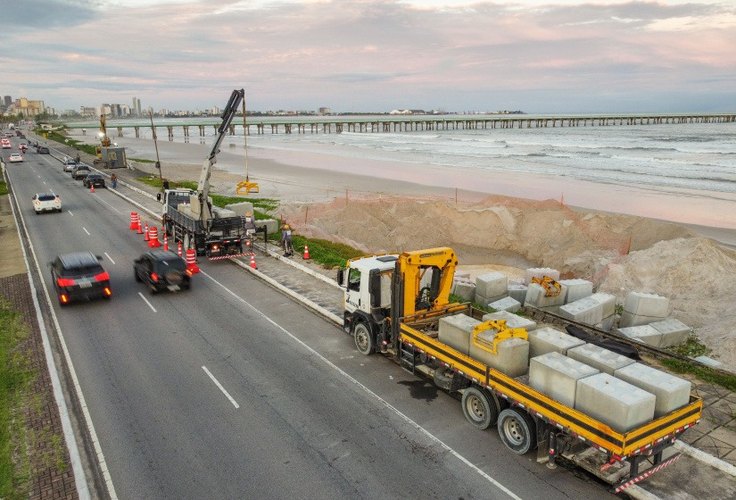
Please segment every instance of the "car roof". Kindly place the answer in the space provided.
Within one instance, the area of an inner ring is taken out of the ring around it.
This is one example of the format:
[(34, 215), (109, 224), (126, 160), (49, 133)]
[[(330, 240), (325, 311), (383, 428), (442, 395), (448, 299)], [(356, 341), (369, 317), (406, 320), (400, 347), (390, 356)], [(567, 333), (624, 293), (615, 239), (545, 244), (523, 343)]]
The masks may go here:
[(91, 251), (80, 251), (59, 255), (58, 257), (64, 267), (68, 268), (85, 267), (95, 265), (99, 265), (99, 260)]
[(152, 257), (157, 260), (180, 260), (181, 258), (175, 253), (168, 250), (156, 249), (158, 250), (152, 250), (145, 253), (144, 255), (148, 255)]

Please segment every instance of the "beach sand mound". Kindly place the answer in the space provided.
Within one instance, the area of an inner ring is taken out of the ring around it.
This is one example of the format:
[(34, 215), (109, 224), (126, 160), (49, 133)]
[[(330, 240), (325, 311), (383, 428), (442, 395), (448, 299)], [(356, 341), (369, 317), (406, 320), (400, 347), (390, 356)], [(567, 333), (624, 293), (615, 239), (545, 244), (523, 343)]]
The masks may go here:
[(711, 240), (696, 237), (686, 228), (680, 225), (632, 216), (575, 210), (554, 201), (541, 202), (494, 196), (474, 205), (457, 205), (453, 202), (395, 197), (366, 200), (337, 200), (331, 203), (286, 205), (280, 209), (287, 220), (294, 221), (297, 231), (308, 236), (346, 243), (368, 253), (396, 252), (449, 245), (457, 252), (460, 263), (472, 265), (495, 264), (521, 269), (529, 267), (551, 267), (561, 271), (562, 276), (591, 279), (600, 290), (616, 295), (621, 304), (628, 291), (657, 293), (670, 299), (672, 315), (695, 329), (702, 341), (715, 351), (714, 355), (732, 369), (736, 368), (736, 340), (732, 339), (731, 325), (736, 324), (736, 312), (731, 312), (730, 304), (736, 293), (736, 281), (723, 278), (736, 275), (736, 252), (724, 248)]

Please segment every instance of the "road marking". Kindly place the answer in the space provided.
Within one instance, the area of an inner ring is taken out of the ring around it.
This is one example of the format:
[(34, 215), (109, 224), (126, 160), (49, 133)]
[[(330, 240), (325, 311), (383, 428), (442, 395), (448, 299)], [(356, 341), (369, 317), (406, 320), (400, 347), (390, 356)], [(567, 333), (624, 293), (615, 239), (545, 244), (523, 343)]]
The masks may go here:
[(83, 225), (82, 229), (88, 234), (86, 235), (91, 235), (91, 234)]
[(474, 470), (485, 479), (512, 498), (516, 500), (522, 500), (519, 496), (488, 474), (452, 448), (388, 402), (355, 378), (340, 368), (310, 346), (267, 316), (261, 311), (205, 272), (200, 269), (200, 273), (222, 288), (234, 298), (247, 306), (266, 321), (282, 332), (348, 380), (366, 392), (407, 423), (443, 448), (467, 466)]
[(115, 262), (110, 256), (107, 252), (104, 252), (104, 254), (113, 264), (117, 264)]
[(120, 210), (119, 210), (109, 203), (98, 197), (96, 200), (106, 205), (110, 208), (117, 213), (121, 213)]
[(138, 294), (141, 298), (151, 309), (155, 314), (157, 311), (149, 301), (145, 298), (141, 292), (138, 292)]
[(214, 376), (206, 367), (207, 366), (202, 366), (202, 368), (205, 372), (220, 390), (226, 396), (236, 409), (239, 408), (239, 405), (231, 396)]
[(71, 210), (67, 210), (67, 214), (68, 212), (70, 216), (73, 216), (73, 214)]

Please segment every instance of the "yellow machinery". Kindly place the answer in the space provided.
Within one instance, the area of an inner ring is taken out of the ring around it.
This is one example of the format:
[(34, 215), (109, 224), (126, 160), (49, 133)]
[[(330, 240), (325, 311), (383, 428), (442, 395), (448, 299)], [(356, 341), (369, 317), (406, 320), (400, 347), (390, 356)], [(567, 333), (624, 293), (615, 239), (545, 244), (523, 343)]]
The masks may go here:
[(559, 282), (548, 276), (544, 276), (541, 278), (537, 278), (535, 277), (531, 279), (531, 283), (536, 283), (540, 285), (544, 288), (546, 297), (557, 297), (561, 292), (561, 286)]
[(246, 111), (245, 98), (243, 98), (242, 104), (243, 126), (245, 157), (245, 165), (246, 177), (244, 181), (239, 182), (236, 186), (236, 194), (241, 194), (259, 193), (259, 187), (258, 183), (250, 181), (248, 174), (247, 138)]

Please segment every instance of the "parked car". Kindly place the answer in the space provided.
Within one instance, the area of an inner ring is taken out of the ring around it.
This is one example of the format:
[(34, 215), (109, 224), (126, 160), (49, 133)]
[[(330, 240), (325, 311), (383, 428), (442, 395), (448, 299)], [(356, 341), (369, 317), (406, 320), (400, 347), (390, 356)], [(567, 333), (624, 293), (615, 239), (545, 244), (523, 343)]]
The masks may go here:
[(101, 174), (93, 173), (89, 173), (82, 181), (84, 186), (88, 188), (93, 185), (95, 187), (99, 187), (106, 188), (105, 178)]
[(100, 263), (101, 258), (88, 251), (80, 251), (57, 256), (51, 263), (51, 276), (59, 301), (62, 306), (75, 300), (84, 299), (101, 298), (109, 299), (112, 295), (109, 275)]
[(73, 169), (71, 175), (73, 179), (78, 180), (83, 180), (87, 175), (91, 173), (91, 171), (89, 167), (85, 165), (76, 165)]
[(71, 161), (63, 163), (62, 166), (64, 172), (73, 172), (74, 168), (79, 165), (73, 160), (71, 160)]
[(12, 153), (9, 157), (9, 162), (12, 163), (23, 162), (23, 156), (19, 153)]
[(61, 200), (59, 196), (53, 193), (36, 193), (32, 198), (33, 207), (36, 214), (49, 211), (51, 212), (55, 211), (62, 212)]
[(6, 139), (2, 139), (4, 140), (0, 141), (1, 147), (4, 149), (11, 149), (12, 146), (10, 141)]
[(191, 285), (191, 279), (192, 273), (187, 269), (186, 262), (174, 252), (159, 249), (146, 252), (134, 261), (134, 274), (136, 281), (145, 283), (151, 289), (151, 293), (156, 293), (165, 290), (173, 291), (182, 290), (188, 290)]
[(50, 154), (49, 148), (45, 146), (42, 146), (38, 145), (36, 149), (37, 153), (44, 154)]

